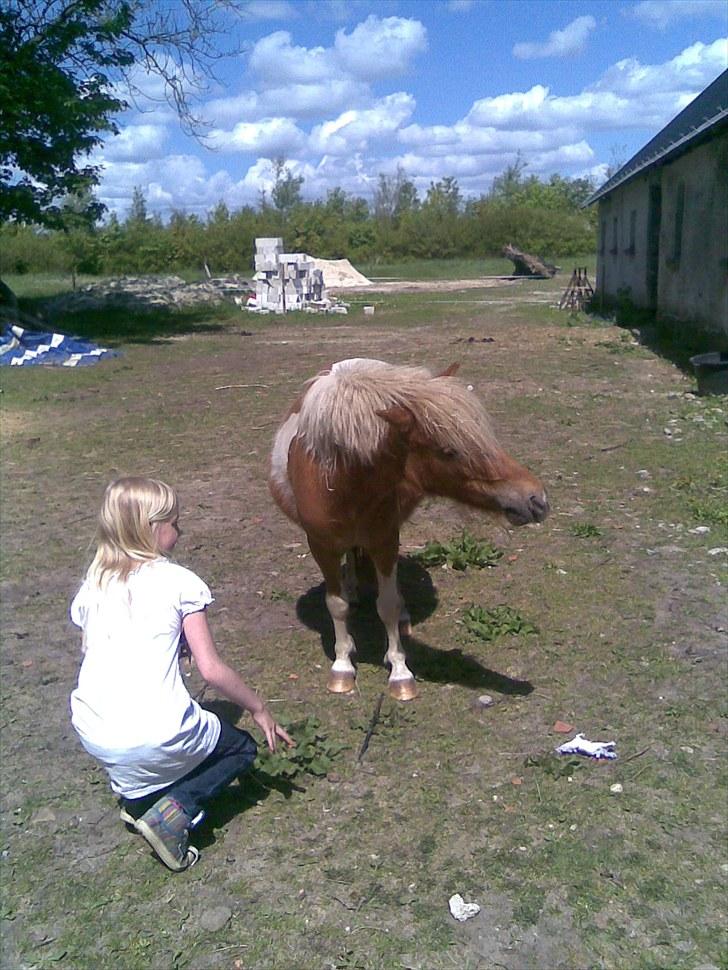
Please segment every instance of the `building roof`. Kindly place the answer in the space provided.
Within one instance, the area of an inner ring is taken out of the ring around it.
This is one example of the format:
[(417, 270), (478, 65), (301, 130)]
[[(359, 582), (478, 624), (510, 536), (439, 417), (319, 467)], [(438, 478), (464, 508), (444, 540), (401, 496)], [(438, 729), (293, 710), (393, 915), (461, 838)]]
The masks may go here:
[(689, 104), (652, 139), (627, 162), (606, 182), (590, 196), (584, 205), (591, 205), (633, 177), (651, 167), (664, 162), (713, 130), (728, 123), (728, 70), (726, 70)]

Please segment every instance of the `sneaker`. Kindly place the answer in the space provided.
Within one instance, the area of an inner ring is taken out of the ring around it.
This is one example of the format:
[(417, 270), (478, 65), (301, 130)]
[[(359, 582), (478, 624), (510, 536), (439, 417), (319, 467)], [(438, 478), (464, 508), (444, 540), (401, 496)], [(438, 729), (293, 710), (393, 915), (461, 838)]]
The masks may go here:
[(178, 801), (168, 796), (164, 796), (135, 822), (136, 830), (143, 836), (163, 863), (172, 871), (182, 871), (194, 865), (200, 856), (196, 848), (188, 845), (189, 831), (191, 820)]
[(137, 829), (137, 819), (132, 816), (127, 810), (122, 800), (118, 805), (120, 806), (119, 815), (121, 821), (135, 830)]

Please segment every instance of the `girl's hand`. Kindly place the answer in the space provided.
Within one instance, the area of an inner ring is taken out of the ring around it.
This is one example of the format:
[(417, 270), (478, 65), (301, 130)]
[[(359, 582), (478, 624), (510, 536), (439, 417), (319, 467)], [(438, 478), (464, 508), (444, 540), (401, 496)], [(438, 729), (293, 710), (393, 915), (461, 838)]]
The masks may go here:
[(261, 710), (253, 714), (253, 719), (256, 724), (262, 731), (266, 739), (268, 746), (271, 751), (275, 751), (277, 738), (284, 740), (289, 747), (295, 746), (295, 742), (280, 725), (277, 724), (265, 705)]

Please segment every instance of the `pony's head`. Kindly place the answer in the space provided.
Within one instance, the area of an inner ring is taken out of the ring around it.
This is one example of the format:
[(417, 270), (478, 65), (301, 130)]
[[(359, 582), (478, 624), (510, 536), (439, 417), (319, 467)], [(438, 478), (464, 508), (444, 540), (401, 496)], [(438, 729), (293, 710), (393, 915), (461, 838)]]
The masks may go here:
[(549, 508), (542, 484), (504, 451), (498, 442), (485, 409), (471, 389), (454, 377), (458, 365), (452, 365), (436, 377), (426, 368), (391, 365), (381, 361), (356, 358), (339, 362), (310, 382), (303, 397), (296, 432), (311, 457), (324, 469), (352, 466), (378, 467), (386, 453), (393, 448), (404, 462), (404, 473), (416, 492), (443, 496), (502, 516), (515, 525), (543, 521)]
[(399, 404), (377, 411), (378, 416), (390, 427), (392, 436), (406, 451), (406, 475), (416, 487), (426, 494), (439, 495), (494, 514), (515, 526), (544, 521), (550, 508), (543, 484), (523, 466), (504, 451), (494, 435), (487, 414), (472, 390), (450, 379), (457, 368), (453, 366), (438, 377), (430, 378), (426, 394), (412, 399), (405, 405)]

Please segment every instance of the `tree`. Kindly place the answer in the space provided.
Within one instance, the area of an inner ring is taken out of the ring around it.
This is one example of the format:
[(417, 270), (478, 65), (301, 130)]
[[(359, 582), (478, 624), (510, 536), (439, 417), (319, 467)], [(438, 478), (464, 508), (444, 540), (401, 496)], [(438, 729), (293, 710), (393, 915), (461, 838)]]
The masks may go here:
[(419, 205), (419, 200), (416, 187), (412, 181), (408, 179), (402, 166), (398, 165), (396, 172), (392, 175), (379, 174), (377, 187), (374, 197), (374, 214), (378, 220), (396, 222), (406, 213), (416, 211)]
[(143, 190), (140, 186), (135, 186), (132, 193), (132, 199), (126, 221), (127, 225), (138, 227), (147, 223), (148, 219), (146, 200)]
[[(225, 31), (226, 14), (234, 9), (236, 0), (11, 0), (3, 0), (0, 9), (0, 221), (15, 219), (49, 226), (62, 225), (61, 197), (86, 193), (98, 182), (100, 170), (89, 161), (89, 153), (118, 129), (115, 118), (139, 93), (139, 78), (151, 73), (163, 81), (165, 96), (188, 131), (202, 131), (191, 107), (191, 98), (213, 75), (214, 61), (230, 52), (216, 50), (218, 37)], [(104, 207), (92, 200), (88, 212), (97, 219)], [(120, 83), (126, 96), (118, 94)]]
[(462, 202), (458, 181), (452, 177), (447, 177), (439, 181), (431, 183), (426, 196), (424, 207), (441, 216), (457, 216), (461, 208)]
[(273, 171), (275, 182), (271, 192), (271, 199), (276, 209), (285, 217), (290, 213), (292, 209), (302, 201), (301, 188), (305, 180), (303, 176), (294, 176), (291, 171), (286, 165), (285, 159), (279, 157), (273, 160)]
[(495, 177), (492, 184), (490, 195), (492, 199), (508, 204), (512, 204), (523, 183), (523, 173), (527, 164), (519, 150), (515, 162), (507, 166), (503, 173)]

